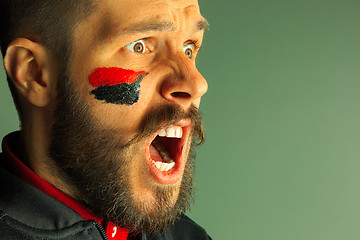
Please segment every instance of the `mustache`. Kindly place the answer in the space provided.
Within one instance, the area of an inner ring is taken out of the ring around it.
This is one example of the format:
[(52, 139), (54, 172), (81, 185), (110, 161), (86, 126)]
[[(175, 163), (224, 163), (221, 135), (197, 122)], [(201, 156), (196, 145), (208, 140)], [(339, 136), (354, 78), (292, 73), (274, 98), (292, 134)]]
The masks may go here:
[(140, 141), (150, 136), (156, 132), (162, 129), (172, 125), (184, 119), (190, 119), (192, 122), (192, 134), (194, 143), (198, 146), (204, 143), (205, 140), (203, 123), (202, 122), (202, 117), (200, 111), (196, 106), (192, 105), (190, 107), (187, 111), (183, 110), (181, 106), (172, 104), (162, 104), (164, 105), (157, 106), (151, 109), (144, 117), (140, 125), (140, 129), (136, 136), (129, 142), (136, 142)]

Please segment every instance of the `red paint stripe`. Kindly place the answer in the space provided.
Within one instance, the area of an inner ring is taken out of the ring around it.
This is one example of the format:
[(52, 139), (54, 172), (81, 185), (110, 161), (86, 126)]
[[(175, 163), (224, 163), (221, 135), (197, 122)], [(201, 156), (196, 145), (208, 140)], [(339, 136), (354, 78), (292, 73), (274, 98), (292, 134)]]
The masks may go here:
[(137, 72), (136, 71), (119, 68), (113, 67), (109, 67), (111, 68), (99, 68), (95, 69), (91, 75), (89, 77), (89, 83), (94, 87), (105, 86), (107, 83), (110, 87), (111, 86), (124, 83), (130, 84), (136, 82), (136, 81), (140, 74), (145, 75), (146, 73), (145, 71), (141, 71)]

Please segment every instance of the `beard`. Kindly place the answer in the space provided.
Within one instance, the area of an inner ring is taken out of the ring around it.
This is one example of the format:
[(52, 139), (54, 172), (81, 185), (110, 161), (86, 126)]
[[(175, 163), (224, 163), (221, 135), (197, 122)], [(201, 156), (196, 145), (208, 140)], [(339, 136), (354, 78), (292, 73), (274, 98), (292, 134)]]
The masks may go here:
[[(129, 141), (120, 136), (127, 135), (118, 130), (106, 128), (92, 117), (90, 113), (90, 108), (80, 96), (66, 74), (63, 70), (58, 80), (58, 93), (49, 149), (49, 156), (54, 161), (50, 164), (56, 175), (64, 184), (63, 189), (68, 189), (72, 196), (83, 204), (98, 217), (114, 223), (120, 227), (128, 229), (132, 233), (146, 232), (150, 234), (164, 231), (178, 219), (182, 214), (188, 210), (193, 200), (193, 190), (194, 162), (194, 147), (198, 141), (202, 143), (204, 139), (202, 129), (201, 116), (197, 108), (191, 107), (188, 112), (184, 112), (180, 107), (173, 104), (169, 104), (158, 106), (147, 112), (140, 125), (138, 133)], [(164, 185), (151, 185), (155, 200), (148, 202), (142, 202), (133, 195), (130, 174), (130, 167), (135, 155), (142, 152), (144, 147), (140, 143), (154, 133), (164, 127), (171, 125), (185, 118), (191, 118), (193, 125), (192, 134), (188, 146), (189, 152), (180, 186)]]

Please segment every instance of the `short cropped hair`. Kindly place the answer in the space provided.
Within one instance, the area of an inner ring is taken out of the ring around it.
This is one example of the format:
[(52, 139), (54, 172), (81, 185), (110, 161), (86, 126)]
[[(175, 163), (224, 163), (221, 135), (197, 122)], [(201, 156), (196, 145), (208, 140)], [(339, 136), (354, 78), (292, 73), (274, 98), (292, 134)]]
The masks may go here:
[[(94, 0), (0, 0), (0, 42), (2, 55), (5, 56), (7, 48), (11, 42), (17, 38), (26, 38), (42, 44), (52, 52), (53, 52), (59, 64), (66, 64), (71, 53), (72, 39), (72, 33), (77, 24), (88, 17), (95, 9), (95, 5)], [(7, 77), (8, 83), (21, 121), (22, 119), (22, 111), (17, 96), (15, 88), (9, 77)]]

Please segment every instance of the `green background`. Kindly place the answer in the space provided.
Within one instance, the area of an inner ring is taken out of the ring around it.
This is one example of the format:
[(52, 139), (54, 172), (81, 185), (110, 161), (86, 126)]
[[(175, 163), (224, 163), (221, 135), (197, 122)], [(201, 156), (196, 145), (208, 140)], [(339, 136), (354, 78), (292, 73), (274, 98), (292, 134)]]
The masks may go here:
[[(202, 12), (211, 24), (211, 30), (207, 34), (203, 50), (200, 55), (198, 66), (209, 82), (209, 90), (201, 105), (206, 127), (207, 139), (205, 144), (198, 149), (197, 168), (196, 200), (190, 215), (209, 232), (214, 239), (279, 240), (344, 240), (360, 239), (360, 93), (360, 0), (350, 0), (235, 0), (222, 1), (200, 0)], [(18, 128), (18, 122), (5, 81), (3, 70), (1, 70), (0, 94), (1, 136)]]

